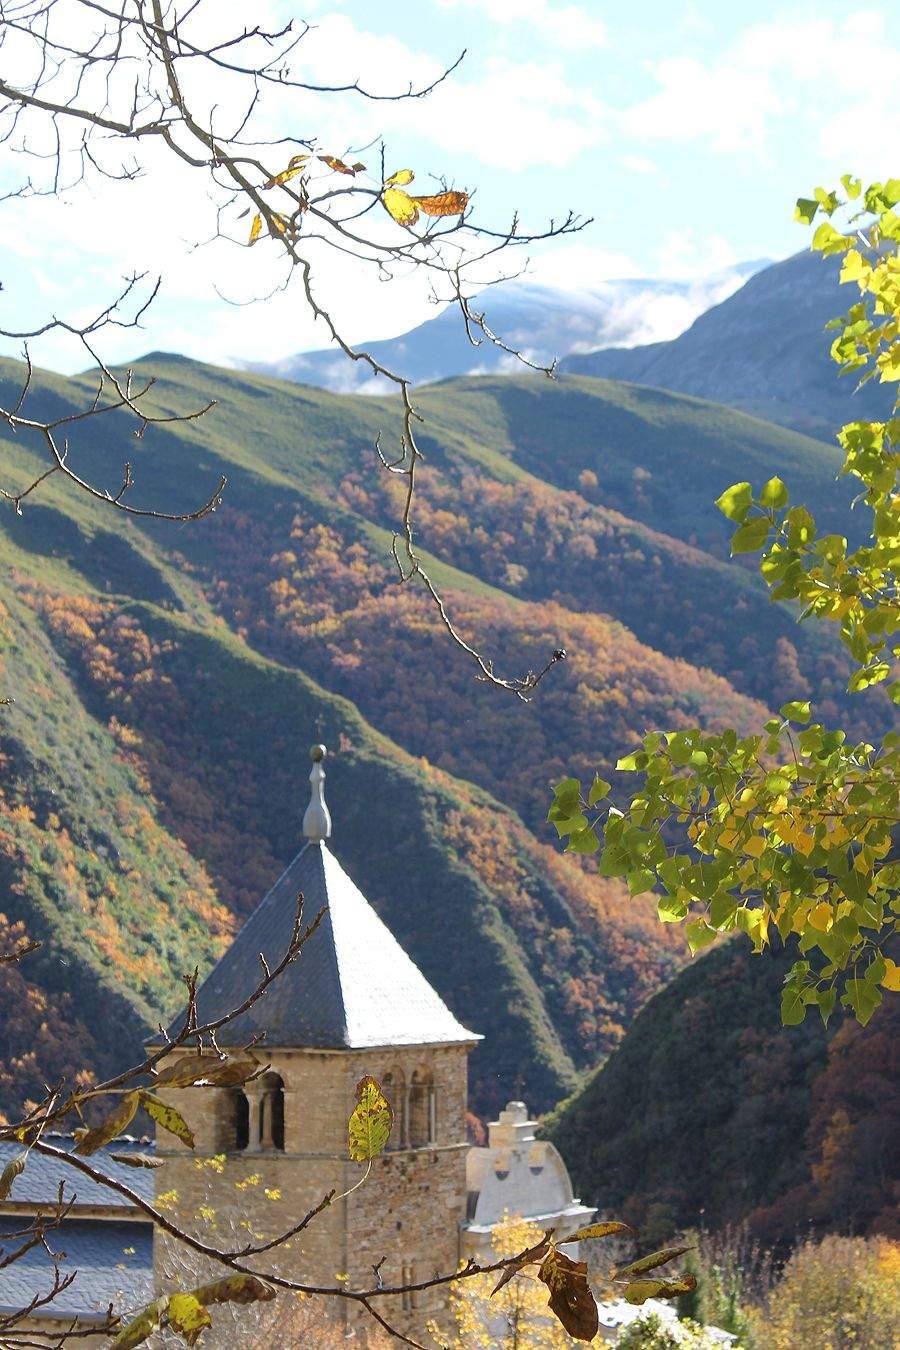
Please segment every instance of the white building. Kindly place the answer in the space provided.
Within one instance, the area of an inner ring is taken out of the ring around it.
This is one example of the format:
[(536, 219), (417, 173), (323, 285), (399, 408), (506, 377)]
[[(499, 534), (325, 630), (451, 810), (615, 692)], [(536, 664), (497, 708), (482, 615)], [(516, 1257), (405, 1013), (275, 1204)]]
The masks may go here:
[[(466, 1169), (468, 1200), (466, 1221), (462, 1229), (461, 1255), (481, 1261), (493, 1260), (491, 1244), (492, 1230), (506, 1214), (527, 1219), (543, 1229), (553, 1228), (558, 1237), (564, 1237), (591, 1221), (596, 1211), (575, 1198), (566, 1165), (552, 1143), (534, 1138), (536, 1122), (529, 1119), (524, 1102), (512, 1101), (489, 1126), (489, 1140), (486, 1147), (472, 1147), (468, 1152)], [(574, 1258), (577, 1254), (577, 1243), (566, 1249)]]

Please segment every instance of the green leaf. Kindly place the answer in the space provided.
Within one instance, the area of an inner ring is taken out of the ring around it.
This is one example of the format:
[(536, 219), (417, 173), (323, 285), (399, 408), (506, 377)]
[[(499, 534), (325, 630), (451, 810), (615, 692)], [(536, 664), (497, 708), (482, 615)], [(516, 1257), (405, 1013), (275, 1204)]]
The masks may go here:
[(600, 845), (596, 831), (591, 827), (586, 827), (572, 834), (566, 847), (566, 851), (583, 854), (593, 854), (599, 849)]
[(627, 1286), (624, 1292), (625, 1299), (631, 1304), (638, 1305), (642, 1304), (650, 1298), (659, 1298), (674, 1297), (691, 1292), (696, 1288), (696, 1279), (690, 1275), (686, 1275), (674, 1281), (658, 1280), (642, 1280), (634, 1281)]
[(574, 1233), (566, 1237), (565, 1242), (571, 1242), (600, 1238), (628, 1231), (632, 1231), (629, 1225), (618, 1221), (607, 1221), (589, 1225), (579, 1229)]
[(787, 506), (789, 498), (788, 491), (783, 481), (778, 477), (772, 477), (765, 484), (760, 495), (760, 505), (767, 508), (778, 510)]
[(767, 517), (759, 516), (746, 521), (733, 535), (731, 541), (731, 555), (759, 550), (767, 541), (771, 527), (771, 523)]
[(804, 1021), (806, 1008), (802, 987), (793, 984), (786, 987), (782, 992), (781, 1005), (781, 1020), (784, 1025), (799, 1025)]
[(786, 720), (802, 724), (809, 722), (811, 714), (811, 705), (809, 701), (793, 701), (783, 705), (780, 709), (781, 716)]
[(645, 893), (653, 888), (656, 880), (655, 873), (648, 869), (637, 869), (628, 873), (627, 880), (630, 894), (634, 896)]
[(663, 922), (681, 922), (688, 914), (688, 905), (674, 896), (663, 896), (658, 899), (657, 910), (659, 919)]
[(159, 1329), (161, 1318), (168, 1302), (167, 1297), (162, 1297), (147, 1306), (118, 1333), (110, 1343), (110, 1350), (134, 1350)]
[(847, 980), (842, 1002), (852, 1010), (858, 1022), (863, 1026), (867, 1025), (875, 1010), (882, 1003), (882, 995), (880, 989), (874, 984), (865, 979), (853, 976)]
[(698, 917), (688, 922), (685, 926), (685, 932), (692, 954), (696, 954), (700, 950), (710, 945), (717, 937), (717, 930), (709, 925), (703, 917)]
[(607, 796), (611, 789), (611, 784), (598, 775), (594, 779), (588, 797), (588, 804), (593, 807)]
[(716, 504), (719, 509), (728, 519), (739, 523), (742, 522), (753, 502), (752, 488), (749, 482), (742, 482), (733, 485), (724, 491), (716, 500)]
[(616, 1272), (616, 1279), (645, 1274), (673, 1260), (692, 1249), (688, 1246), (675, 1247), (660, 1249), (623, 1267)]
[(632, 772), (641, 771), (646, 767), (648, 760), (648, 756), (646, 752), (642, 751), (638, 751), (622, 757), (617, 761), (615, 766), (618, 771)]
[(386, 1146), (391, 1132), (393, 1121), (393, 1110), (376, 1080), (369, 1075), (363, 1075), (356, 1085), (357, 1103), (348, 1121), (348, 1147), (351, 1160), (357, 1162), (369, 1162), (380, 1154)]
[(819, 203), (813, 199), (799, 198), (796, 203), (794, 215), (794, 219), (804, 224), (811, 224), (816, 216), (819, 207)]
[(661, 1280), (640, 1280), (629, 1283), (624, 1292), (625, 1299), (631, 1304), (639, 1306), (651, 1298), (656, 1296), (662, 1288), (665, 1282)]

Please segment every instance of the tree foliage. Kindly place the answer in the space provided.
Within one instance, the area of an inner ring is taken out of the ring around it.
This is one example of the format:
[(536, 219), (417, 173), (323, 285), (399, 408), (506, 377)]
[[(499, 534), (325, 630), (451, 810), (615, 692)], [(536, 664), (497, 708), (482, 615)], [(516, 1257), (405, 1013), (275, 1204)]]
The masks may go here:
[(900, 1244), (877, 1238), (864, 1239), (830, 1236), (819, 1242), (803, 1242), (789, 1258), (767, 1304), (753, 1319), (758, 1339), (767, 1350), (793, 1350), (802, 1344), (829, 1350), (894, 1350), (897, 1344), (897, 1309), (900, 1304)]
[[(796, 944), (800, 954), (785, 978), (781, 1012), (785, 1024), (800, 1023), (812, 1005), (827, 1023), (838, 998), (864, 1026), (887, 992), (900, 992), (900, 969), (893, 944), (900, 912), (900, 866), (891, 847), (900, 815), (900, 733), (858, 741), (813, 719), (809, 701), (794, 699), (757, 733), (682, 731), (647, 734), (640, 748), (618, 760), (617, 770), (641, 775), (642, 784), (623, 810), (610, 808), (599, 826), (610, 784), (598, 777), (586, 792), (574, 777), (557, 784), (549, 817), (574, 853), (600, 853), (600, 874), (626, 877), (633, 895), (661, 888), (658, 910), (662, 922), (682, 923), (693, 952), (701, 950), (723, 933), (741, 931), (760, 953), (775, 939)], [(820, 532), (810, 510), (790, 503), (789, 487), (775, 476), (755, 491), (748, 481), (732, 485), (718, 498), (719, 509), (735, 525), (732, 554), (760, 553), (760, 570), (773, 600), (800, 605), (800, 616), (835, 623), (854, 665), (847, 688), (854, 694), (886, 682), (893, 701), (900, 704), (900, 681), (891, 678), (900, 650), (895, 638), (900, 626), (900, 394), (888, 421), (847, 423), (838, 437), (845, 454), (843, 472), (862, 483), (857, 505), (870, 513), (867, 542), (852, 549), (844, 535)], [(858, 287), (860, 298), (839, 321), (831, 352), (842, 371), (891, 384), (900, 382), (900, 216), (900, 179), (866, 188), (847, 175), (841, 195), (821, 189), (797, 205), (800, 220), (826, 216), (813, 237), (814, 250), (843, 254), (842, 282)], [(848, 233), (838, 232), (831, 220), (842, 209), (849, 215)]]

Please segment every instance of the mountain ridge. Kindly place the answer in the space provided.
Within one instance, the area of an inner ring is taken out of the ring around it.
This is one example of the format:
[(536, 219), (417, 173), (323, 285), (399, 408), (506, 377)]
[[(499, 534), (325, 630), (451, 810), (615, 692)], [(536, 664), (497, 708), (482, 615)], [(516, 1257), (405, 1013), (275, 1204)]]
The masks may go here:
[(628, 348), (618, 347), (564, 358), (560, 367), (569, 372), (616, 379), (705, 397), (828, 441), (846, 421), (888, 417), (892, 403), (886, 391), (873, 382), (854, 394), (852, 380), (841, 380), (829, 353), (831, 341), (825, 325), (843, 314), (857, 298), (856, 290), (839, 285), (840, 260), (805, 251), (773, 264), (752, 276), (735, 292), (703, 313), (681, 335), (669, 341)]

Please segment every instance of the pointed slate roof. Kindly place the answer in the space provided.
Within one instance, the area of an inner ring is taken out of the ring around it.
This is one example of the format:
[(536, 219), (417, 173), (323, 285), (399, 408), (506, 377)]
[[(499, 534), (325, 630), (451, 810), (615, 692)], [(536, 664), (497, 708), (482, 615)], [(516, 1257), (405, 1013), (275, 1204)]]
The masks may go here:
[(306, 922), (325, 907), (323, 920), (298, 957), (249, 1010), (220, 1033), (221, 1044), (240, 1044), (259, 1034), (265, 1046), (358, 1049), (395, 1045), (474, 1043), (481, 1038), (461, 1025), (388, 929), (325, 844), (332, 825), (322, 792), (324, 748), (313, 748), (312, 801), (304, 819), (304, 831), (310, 839), (255, 910), (198, 991), (197, 1010), (201, 1023), (220, 1017), (256, 987), (260, 977), (260, 952), (272, 967), (286, 951), (292, 932), (298, 894), (303, 893)]

